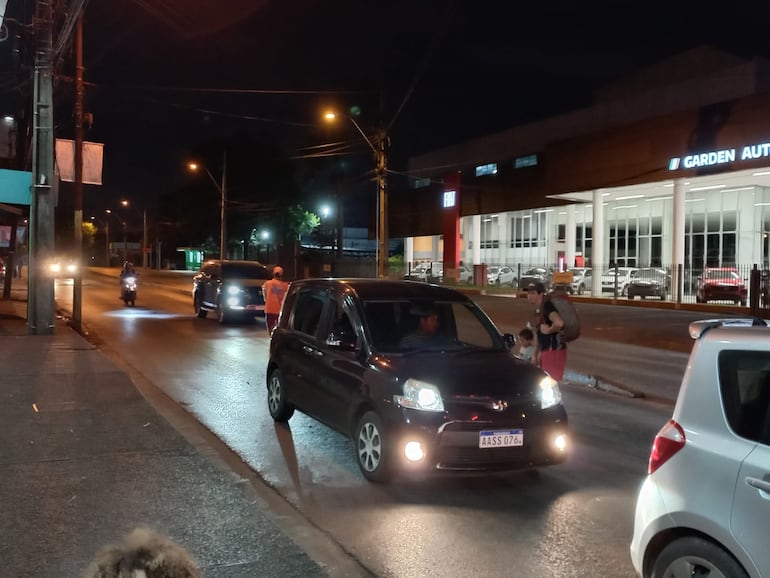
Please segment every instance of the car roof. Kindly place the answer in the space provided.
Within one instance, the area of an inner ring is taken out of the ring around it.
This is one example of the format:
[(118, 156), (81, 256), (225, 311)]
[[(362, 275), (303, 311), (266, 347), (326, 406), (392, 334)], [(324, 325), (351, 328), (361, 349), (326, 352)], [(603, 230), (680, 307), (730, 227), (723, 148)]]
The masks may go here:
[(469, 297), (455, 290), (437, 285), (416, 281), (363, 278), (312, 278), (294, 281), (291, 288), (296, 289), (307, 286), (324, 287), (337, 287), (351, 289), (361, 300), (385, 300), (394, 299), (472, 302)]

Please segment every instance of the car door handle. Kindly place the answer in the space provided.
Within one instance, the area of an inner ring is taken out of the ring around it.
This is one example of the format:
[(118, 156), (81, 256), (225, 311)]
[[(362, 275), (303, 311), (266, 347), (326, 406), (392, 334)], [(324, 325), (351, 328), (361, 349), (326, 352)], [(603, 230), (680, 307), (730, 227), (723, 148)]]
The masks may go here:
[(745, 481), (748, 485), (768, 494), (770, 494), (770, 482), (752, 477), (747, 477)]
[(315, 357), (322, 357), (323, 353), (320, 351), (314, 348), (307, 346), (303, 346), (303, 353)]

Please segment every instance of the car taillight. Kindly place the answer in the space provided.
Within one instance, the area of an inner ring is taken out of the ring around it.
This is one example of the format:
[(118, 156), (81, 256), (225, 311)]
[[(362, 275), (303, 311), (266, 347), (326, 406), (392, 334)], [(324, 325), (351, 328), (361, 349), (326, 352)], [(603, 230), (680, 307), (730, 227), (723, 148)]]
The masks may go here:
[(684, 431), (680, 425), (672, 419), (668, 423), (663, 426), (656, 436), (653, 445), (649, 460), (648, 469), (648, 474), (652, 474), (675, 454), (685, 446), (686, 441)]

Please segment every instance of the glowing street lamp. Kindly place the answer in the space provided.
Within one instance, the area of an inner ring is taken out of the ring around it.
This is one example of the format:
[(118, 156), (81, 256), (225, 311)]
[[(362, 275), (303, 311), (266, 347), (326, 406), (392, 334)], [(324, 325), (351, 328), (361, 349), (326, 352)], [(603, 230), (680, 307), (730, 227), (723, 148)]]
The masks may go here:
[[(377, 252), (377, 269), (379, 278), (385, 278), (386, 264), (388, 256), (387, 221), (387, 204), (388, 200), (386, 188), (387, 162), (386, 152), (388, 144), (386, 132), (383, 128), (379, 128), (376, 133), (374, 139), (370, 139), (351, 115), (346, 115), (351, 122), (361, 135), (374, 154), (375, 162), (375, 170), (378, 192), (378, 213), (377, 236), (378, 243)], [(326, 122), (335, 122), (339, 114), (333, 111), (327, 111), (323, 117)]]
[(225, 260), (227, 255), (226, 248), (226, 156), (223, 152), (223, 163), (222, 167), (221, 184), (217, 181), (207, 167), (195, 162), (189, 162), (187, 166), (190, 171), (195, 172), (202, 168), (215, 185), (220, 195), (220, 259)]

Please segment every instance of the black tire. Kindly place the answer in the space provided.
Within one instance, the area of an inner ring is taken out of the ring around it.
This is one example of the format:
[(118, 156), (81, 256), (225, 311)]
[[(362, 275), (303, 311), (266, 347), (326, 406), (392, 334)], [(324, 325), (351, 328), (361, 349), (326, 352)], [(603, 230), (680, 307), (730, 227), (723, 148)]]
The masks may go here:
[(578, 295), (583, 295), (585, 291), (585, 288), (583, 284), (580, 284), (577, 291)]
[(635, 299), (635, 295), (631, 294), (632, 293), (628, 293), (627, 297), (629, 300), (633, 300)]
[(748, 574), (733, 556), (722, 548), (712, 542), (700, 537), (691, 536), (677, 539), (667, 545), (653, 562), (650, 578), (670, 578), (674, 576), (702, 576), (719, 575), (731, 578), (748, 578)]
[(746, 300), (741, 300), (740, 303), (740, 305), (745, 307), (747, 303)]
[(360, 418), (355, 431), (354, 440), (357, 462), (362, 473), (367, 480), (378, 483), (388, 482), (392, 478), (392, 474), (389, 454), (388, 441), (385, 435), (383, 423), (379, 416), (374, 411), (368, 411)]
[(275, 368), (270, 375), (268, 380), (267, 393), (268, 407), (271, 417), (277, 422), (286, 422), (293, 416), (294, 408), (288, 404), (286, 391), (280, 370)]
[(194, 297), (194, 307), (197, 318), (206, 318), (208, 311), (202, 307), (201, 302), (200, 296), (196, 293)]

